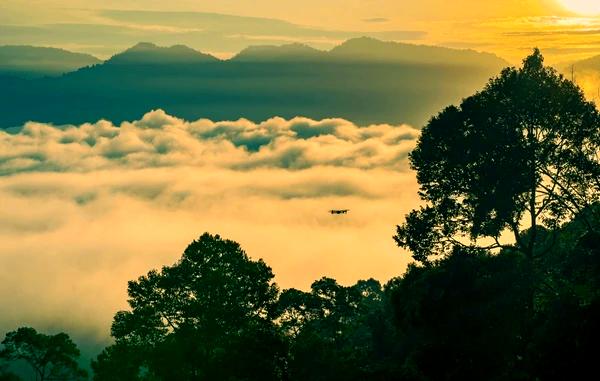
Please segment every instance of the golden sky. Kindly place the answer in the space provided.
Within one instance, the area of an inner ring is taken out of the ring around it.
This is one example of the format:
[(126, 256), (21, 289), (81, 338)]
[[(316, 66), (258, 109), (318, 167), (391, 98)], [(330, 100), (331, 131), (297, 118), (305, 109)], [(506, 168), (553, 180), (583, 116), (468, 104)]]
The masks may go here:
[(93, 10), (110, 9), (213, 12), (236, 15), (280, 19), (300, 25), (332, 30), (343, 30), (379, 32), (405, 30), (418, 30), (426, 33), (420, 40), (411, 42), (490, 51), (514, 63), (518, 62), (535, 46), (541, 47), (550, 63), (562, 63), (588, 57), (600, 53), (600, 16), (600, 1), (596, 0), (423, 0), (417, 1), (395, 0), (251, 0), (229, 0), (213, 1), (177, 0), (166, 2), (159, 0), (4, 0), (0, 8), (0, 24), (39, 24), (59, 22), (76, 23), (106, 23)]

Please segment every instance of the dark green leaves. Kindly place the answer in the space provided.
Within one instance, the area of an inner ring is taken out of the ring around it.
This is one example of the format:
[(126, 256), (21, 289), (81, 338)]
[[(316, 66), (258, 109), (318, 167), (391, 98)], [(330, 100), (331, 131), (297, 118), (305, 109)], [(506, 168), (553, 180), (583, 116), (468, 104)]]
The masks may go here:
[(61, 333), (54, 335), (46, 335), (38, 332), (34, 329), (29, 327), (22, 327), (15, 331), (10, 332), (6, 334), (5, 338), (2, 342), (3, 348), (0, 352), (0, 359), (9, 360), (21, 360), (26, 362), (32, 369), (35, 375), (35, 379), (41, 381), (48, 380), (65, 379), (74, 380), (86, 377), (86, 373), (79, 368), (77, 361), (80, 353), (77, 347), (67, 334)]
[[(153, 377), (163, 380), (234, 379), (268, 379), (275, 376), (281, 367), (278, 358), (284, 347), (271, 319), (278, 293), (271, 269), (261, 260), (256, 261), (249, 258), (236, 242), (225, 240), (217, 235), (204, 234), (188, 246), (177, 264), (163, 267), (161, 271), (154, 270), (134, 281), (129, 282), (128, 289), (131, 310), (118, 312), (113, 321), (112, 334), (116, 341), (115, 345), (106, 349), (94, 364), (97, 380), (110, 380), (112, 376), (111, 368), (121, 368), (131, 379), (148, 380)], [(135, 367), (128, 366), (119, 356), (129, 356)], [(260, 358), (250, 355), (255, 352)]]
[(543, 58), (538, 50), (525, 59), (523, 69), (507, 68), (480, 92), (464, 100), (459, 107), (451, 106), (432, 119), (424, 129), (417, 146), (410, 156), (412, 168), (416, 170), (422, 199), (427, 202), (427, 206), (408, 215), (405, 224), (399, 227), (396, 242), (412, 251), (416, 260), (425, 262), (428, 255), (448, 254), (448, 243), (476, 246), (482, 239), (492, 240), (497, 248), (504, 246), (498, 241), (502, 234), (509, 230), (514, 237), (518, 248), (530, 254), (533, 248), (524, 244), (520, 236), (523, 223), (534, 231), (539, 224), (555, 227), (598, 199), (600, 189), (598, 185), (600, 118), (594, 105), (585, 100), (580, 89), (550, 68), (543, 66)]

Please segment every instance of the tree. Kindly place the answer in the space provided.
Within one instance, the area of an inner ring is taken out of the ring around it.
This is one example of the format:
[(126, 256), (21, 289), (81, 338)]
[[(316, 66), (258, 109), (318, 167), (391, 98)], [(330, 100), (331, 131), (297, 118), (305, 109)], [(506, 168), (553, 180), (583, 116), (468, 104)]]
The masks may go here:
[(34, 329), (29, 327), (23, 327), (6, 334), (5, 338), (2, 342), (3, 348), (0, 352), (0, 358), (8, 361), (21, 360), (25, 361), (32, 369), (35, 375), (35, 379), (39, 381), (54, 380), (74, 380), (86, 378), (86, 372), (79, 368), (77, 361), (80, 353), (75, 343), (71, 340), (67, 334), (61, 333), (54, 335), (46, 335), (38, 332)]
[(536, 378), (524, 376), (522, 369), (528, 342), (522, 336), (528, 322), (525, 318), (527, 302), (526, 277), (523, 271), (523, 257), (509, 252), (494, 256), (482, 250), (475, 250), (457, 247), (452, 254), (437, 262), (435, 266), (411, 266), (403, 277), (394, 280), (390, 287), (396, 322), (407, 352), (397, 359), (403, 366), (403, 379), (413, 380), (523, 380)]
[(391, 379), (387, 370), (390, 364), (390, 352), (395, 346), (393, 325), (387, 307), (387, 298), (379, 282), (373, 279), (357, 282), (354, 286), (346, 287), (338, 284), (333, 278), (323, 278), (312, 283), (310, 293), (293, 289), (285, 290), (279, 300), (279, 313), (278, 322), (289, 339), (289, 380), (376, 380)]
[(597, 374), (597, 355), (595, 355), (600, 337), (600, 331), (598, 323), (600, 319), (600, 299), (596, 299), (587, 305), (581, 305), (575, 300), (566, 298), (562, 296), (553, 300), (534, 321), (535, 329), (531, 339), (526, 363), (534, 377), (528, 378), (545, 381), (574, 379), (572, 380), (585, 380), (590, 375)]
[(600, 331), (598, 323), (600, 316), (600, 232), (588, 230), (588, 223), (598, 227), (600, 221), (594, 217), (600, 205), (595, 205), (591, 210), (587, 210), (581, 215), (564, 225), (552, 236), (546, 233), (547, 254), (538, 263), (541, 275), (538, 281), (544, 285), (537, 294), (536, 298), (539, 308), (531, 324), (533, 328), (528, 352), (527, 363), (534, 378), (540, 380), (585, 379), (587, 375), (596, 373), (597, 356), (594, 356), (595, 348), (600, 340)]
[(91, 364), (94, 375), (93, 380), (100, 380), (123, 381), (132, 381), (143, 380), (145, 375), (144, 359), (148, 354), (144, 347), (131, 345), (124, 342), (119, 342), (104, 349)]
[[(217, 235), (204, 234), (186, 248), (180, 260), (172, 266), (163, 267), (161, 271), (154, 270), (134, 281), (130, 281), (128, 288), (130, 311), (120, 311), (115, 316), (112, 328), (115, 345), (106, 349), (93, 364), (96, 380), (128, 379), (133, 380), (264, 380), (277, 379), (281, 371), (281, 359), (285, 352), (284, 343), (272, 321), (272, 316), (278, 294), (271, 269), (261, 260), (251, 260), (238, 244)], [(114, 374), (118, 369), (121, 374)]]
[(532, 262), (539, 230), (545, 227), (554, 230), (562, 223), (584, 210), (600, 198), (600, 117), (594, 105), (584, 99), (582, 91), (574, 84), (544, 65), (541, 53), (536, 49), (533, 54), (525, 59), (522, 69), (507, 68), (480, 92), (464, 100), (459, 107), (451, 106), (432, 119), (423, 130), (416, 148), (410, 155), (411, 166), (417, 173), (421, 197), (427, 205), (408, 214), (405, 223), (397, 228), (395, 239), (399, 246), (410, 249), (417, 261), (427, 264), (431, 255), (448, 255), (455, 246), (502, 249), (513, 245), (503, 239), (504, 233), (511, 233), (514, 246)]

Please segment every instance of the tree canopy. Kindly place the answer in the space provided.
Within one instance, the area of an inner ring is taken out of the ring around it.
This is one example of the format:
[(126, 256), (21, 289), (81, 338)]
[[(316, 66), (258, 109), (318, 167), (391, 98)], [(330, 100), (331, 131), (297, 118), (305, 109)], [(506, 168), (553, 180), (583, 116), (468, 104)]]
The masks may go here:
[(451, 254), (431, 267), (411, 266), (404, 276), (393, 281), (391, 296), (397, 328), (402, 332), (407, 348), (405, 357), (397, 358), (403, 362), (404, 373), (412, 379), (441, 380), (514, 380), (525, 379), (520, 377), (522, 361), (526, 356), (527, 345), (525, 332), (528, 325), (526, 279), (522, 257), (510, 254), (492, 255), (485, 251), (457, 247)]
[(285, 290), (280, 296), (279, 305), (278, 324), (289, 339), (288, 375), (290, 380), (373, 380), (388, 379), (390, 375), (391, 355), (395, 346), (393, 322), (390, 317), (391, 308), (387, 302), (387, 295), (379, 282), (373, 279), (360, 281), (352, 286), (343, 286), (330, 278), (323, 278), (312, 283), (310, 293), (292, 289)]
[(0, 381), (24, 381), (19, 376), (7, 369), (7, 365), (5, 364), (0, 363)]
[(22, 327), (14, 331), (8, 332), (2, 342), (3, 348), (0, 352), (0, 359), (9, 361), (20, 360), (25, 362), (30, 366), (34, 373), (36, 381), (59, 380), (74, 380), (83, 378), (87, 378), (86, 372), (79, 367), (77, 360), (80, 355), (79, 349), (66, 333), (59, 333), (55, 335), (47, 335), (37, 332), (34, 328), (26, 327)]
[[(129, 282), (128, 291), (131, 310), (118, 312), (115, 316), (111, 332), (117, 343), (105, 351), (94, 364), (97, 379), (115, 379), (110, 370), (118, 368), (127, 372), (125, 377), (131, 380), (157, 377), (162, 380), (262, 379), (267, 380), (274, 378), (278, 371), (279, 352), (283, 351), (283, 345), (271, 320), (278, 292), (271, 269), (261, 260), (251, 260), (238, 244), (215, 235), (205, 234), (188, 246), (178, 262), (159, 271), (154, 270), (134, 281)], [(132, 354), (124, 364), (120, 357), (127, 353)]]
[(421, 197), (427, 204), (408, 215), (404, 224), (398, 227), (395, 239), (398, 244), (411, 250), (416, 261), (427, 262), (430, 256), (448, 254), (457, 245), (468, 247), (505, 248), (512, 242), (503, 240), (503, 234), (510, 232), (516, 248), (530, 257), (533, 253), (539, 227), (554, 229), (600, 199), (600, 116), (594, 104), (585, 100), (583, 93), (575, 84), (559, 75), (554, 69), (544, 66), (542, 54), (536, 49), (524, 62), (522, 68), (506, 68), (498, 77), (491, 80), (483, 90), (463, 100), (459, 107), (451, 106), (432, 119), (423, 130), (416, 148), (410, 155), (411, 166), (417, 173)]

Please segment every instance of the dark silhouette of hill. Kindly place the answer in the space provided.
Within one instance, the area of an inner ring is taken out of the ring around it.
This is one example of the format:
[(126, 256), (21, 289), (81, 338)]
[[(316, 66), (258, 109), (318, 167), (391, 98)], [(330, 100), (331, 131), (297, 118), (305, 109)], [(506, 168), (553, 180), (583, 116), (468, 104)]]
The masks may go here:
[(238, 61), (299, 60), (321, 60), (355, 62), (359, 61), (374, 62), (429, 64), (433, 65), (498, 66), (499, 57), (489, 53), (482, 53), (470, 50), (459, 50), (434, 46), (406, 44), (388, 41), (383, 41), (368, 37), (361, 37), (348, 40), (328, 52), (316, 49), (304, 44), (296, 43), (279, 46), (270, 45), (252, 46), (241, 51), (233, 60)]
[(600, 71), (600, 55), (596, 55), (582, 60), (577, 61), (567, 65), (563, 65), (560, 69), (561, 71), (570, 73), (572, 68), (575, 72), (584, 71)]
[(251, 46), (243, 50), (232, 59), (232, 61), (243, 62), (248, 62), (252, 61), (257, 62), (280, 61), (303, 61), (322, 60), (327, 56), (327, 52), (322, 51), (300, 43), (294, 43), (280, 46), (268, 45)]
[[(362, 37), (349, 40), (334, 48), (330, 51), (330, 55), (338, 59), (351, 60), (412, 63), (420, 64), (468, 66), (497, 66), (500, 60), (496, 55), (489, 53), (482, 53), (471, 50), (460, 50), (435, 46), (419, 45), (400, 43), (388, 41), (383, 41), (368, 37)], [(508, 63), (502, 62), (502, 66)]]
[(143, 65), (147, 64), (160, 65), (169, 65), (202, 63), (219, 61), (213, 56), (202, 53), (183, 45), (177, 45), (169, 47), (159, 47), (154, 44), (145, 42), (141, 42), (119, 54), (114, 56), (105, 63), (112, 64)]
[(568, 79), (572, 80), (580, 86), (588, 98), (592, 100), (598, 104), (600, 100), (600, 55), (596, 55), (591, 57), (577, 61), (556, 65), (556, 69)]
[(25, 46), (0, 46), (0, 76), (14, 76), (28, 78), (32, 78), (46, 76), (55, 76), (76, 70), (83, 67), (100, 63), (101, 61), (91, 55), (71, 52), (61, 49), (43, 47)]
[(183, 118), (237, 119), (243, 117), (258, 121), (277, 115), (288, 118), (300, 115), (314, 118), (341, 117), (360, 123), (409, 123), (419, 126), (446, 104), (455, 103), (481, 86), (508, 63), (492, 55), (470, 51), (383, 42), (368, 38), (350, 40), (329, 52), (316, 50), (299, 44), (248, 48), (232, 59), (223, 61), (183, 46), (163, 48), (147, 43), (139, 44), (111, 58), (105, 63), (84, 68), (57, 78), (38, 79), (19, 85), (1, 82), (9, 90), (0, 95), (1, 127), (15, 126), (33, 120), (57, 123), (79, 123), (105, 118), (118, 122), (137, 118), (150, 109), (159, 108)]

